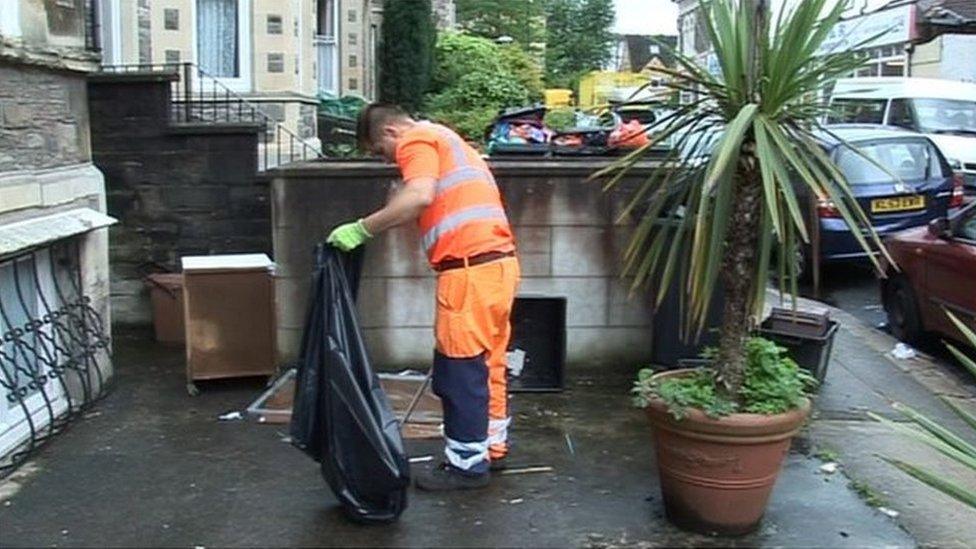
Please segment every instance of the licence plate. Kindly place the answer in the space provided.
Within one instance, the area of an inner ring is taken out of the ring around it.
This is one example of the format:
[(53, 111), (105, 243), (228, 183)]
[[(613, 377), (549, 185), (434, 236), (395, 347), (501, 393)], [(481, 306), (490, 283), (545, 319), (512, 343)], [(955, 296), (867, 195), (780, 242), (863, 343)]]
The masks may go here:
[(901, 197), (894, 197), (874, 199), (871, 202), (871, 209), (872, 213), (883, 213), (923, 209), (925, 206), (925, 196), (903, 196)]

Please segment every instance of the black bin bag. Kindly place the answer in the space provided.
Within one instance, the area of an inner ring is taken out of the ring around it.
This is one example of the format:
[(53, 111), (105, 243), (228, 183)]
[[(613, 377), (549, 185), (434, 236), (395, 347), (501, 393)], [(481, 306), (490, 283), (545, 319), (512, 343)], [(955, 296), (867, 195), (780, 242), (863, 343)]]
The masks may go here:
[(409, 464), (404, 451), (398, 422), (370, 364), (358, 323), (354, 301), (362, 253), (346, 254), (328, 245), (319, 245), (316, 250), (316, 266), (309, 310), (304, 330), (301, 361), (298, 368), (291, 428), (292, 443), (320, 463), (323, 476), (349, 517), (358, 522), (388, 522), (396, 520), (406, 507), (409, 481)]

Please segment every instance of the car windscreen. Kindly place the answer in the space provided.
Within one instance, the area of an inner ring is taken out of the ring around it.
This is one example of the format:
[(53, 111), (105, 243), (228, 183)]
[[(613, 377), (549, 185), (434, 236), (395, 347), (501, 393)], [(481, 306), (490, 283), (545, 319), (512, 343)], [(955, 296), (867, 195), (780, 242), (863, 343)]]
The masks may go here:
[(955, 133), (976, 135), (976, 101), (923, 98), (912, 99), (912, 104), (917, 120), (918, 129), (925, 133)]
[(835, 98), (831, 103), (831, 112), (826, 120), (831, 124), (842, 123), (858, 123), (883, 124), (886, 103), (886, 99), (866, 99), (844, 98)]
[(854, 145), (861, 154), (845, 146), (841, 147), (837, 154), (836, 161), (838, 167), (845, 176), (849, 184), (854, 186), (887, 183), (918, 181), (928, 179), (933, 173), (942, 175), (942, 167), (928, 142), (919, 140), (901, 140)]

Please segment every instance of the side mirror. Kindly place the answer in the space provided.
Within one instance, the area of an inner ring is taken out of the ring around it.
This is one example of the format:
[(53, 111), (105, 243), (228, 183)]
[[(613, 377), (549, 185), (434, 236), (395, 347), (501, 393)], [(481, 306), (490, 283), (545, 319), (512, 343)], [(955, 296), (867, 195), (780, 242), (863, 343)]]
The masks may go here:
[(941, 238), (949, 236), (949, 221), (945, 218), (936, 218), (931, 221), (928, 226), (929, 234), (937, 238)]

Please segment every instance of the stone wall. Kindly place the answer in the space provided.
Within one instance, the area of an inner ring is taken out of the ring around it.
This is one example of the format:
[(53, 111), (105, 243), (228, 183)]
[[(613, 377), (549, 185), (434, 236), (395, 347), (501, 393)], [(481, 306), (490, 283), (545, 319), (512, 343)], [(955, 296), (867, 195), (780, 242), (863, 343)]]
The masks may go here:
[(30, 169), (44, 169), (87, 162), (90, 158), (89, 125), (85, 80), (82, 74), (62, 73), (33, 66), (0, 64), (0, 172)]
[(271, 251), (270, 212), (266, 185), (256, 180), (258, 127), (250, 124), (173, 124), (170, 120), (170, 78), (161, 74), (98, 75), (88, 80), (92, 120), (93, 161), (105, 173), (109, 214), (121, 221), (111, 231), (112, 304), (116, 323), (139, 324), (151, 322), (148, 298), (142, 279), (142, 270), (148, 262), (178, 271), (180, 256)]
[[(648, 175), (649, 166), (640, 165), (615, 193), (604, 194), (599, 183), (584, 180), (606, 162), (596, 161), (508, 161), (495, 161), (492, 166), (505, 198), (507, 211), (516, 231), (523, 271), (521, 293), (567, 297), (567, 356), (570, 363), (604, 363), (616, 360), (636, 365), (650, 360), (650, 309), (645, 295), (630, 299), (628, 281), (620, 279), (620, 256), (633, 228), (629, 222), (614, 223), (635, 183)], [(335, 224), (362, 216), (383, 204), (397, 175), (391, 168), (377, 163), (327, 162), (298, 165), (277, 170), (272, 183), (274, 248), (278, 271), (278, 336), (280, 360), (292, 360), (297, 353), (306, 311), (314, 246)], [(380, 236), (368, 245), (359, 301), (362, 323), (372, 357), (381, 367), (422, 367), (429, 363), (433, 346), (434, 278), (419, 247), (417, 229), (408, 225)]]

